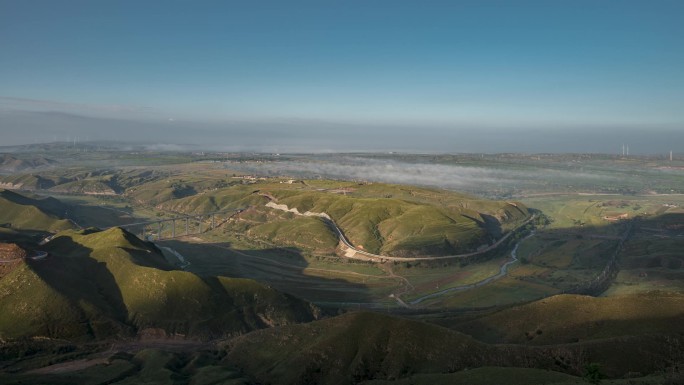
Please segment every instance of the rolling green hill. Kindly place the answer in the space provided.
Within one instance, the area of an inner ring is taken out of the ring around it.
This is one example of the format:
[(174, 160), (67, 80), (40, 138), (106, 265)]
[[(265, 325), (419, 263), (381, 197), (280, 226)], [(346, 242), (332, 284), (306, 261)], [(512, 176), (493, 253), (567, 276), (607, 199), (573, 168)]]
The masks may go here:
[[(479, 342), (463, 334), (433, 325), (374, 313), (356, 312), (321, 321), (252, 333), (233, 339), (228, 348), (228, 360), (261, 383), (297, 384), (304, 383), (329, 384), (353, 384), (375, 379), (394, 380), (431, 373), (452, 373), (479, 367), (534, 367), (577, 374), (581, 369), (581, 360), (576, 355), (576, 349), (558, 349), (552, 354), (543, 349), (517, 346), (494, 346)], [(572, 379), (573, 377), (549, 371), (547, 377), (537, 373), (538, 378), (551, 379)], [(566, 363), (558, 361), (559, 357), (565, 357)]]
[(60, 184), (60, 185), (50, 188), (49, 192), (62, 193), (74, 193), (83, 194), (106, 195), (115, 195), (116, 191), (112, 187), (107, 179), (108, 178), (89, 178), (72, 181)]
[(41, 339), (30, 342), (16, 341), (0, 346), (0, 358), (20, 356), (24, 359), (9, 364), (10, 374), (0, 372), (0, 381), (13, 384), (40, 383), (142, 383), (169, 384), (183, 383), (200, 384), (232, 383), (279, 384), (389, 384), (582, 384), (588, 367), (593, 366), (612, 379), (600, 383), (613, 384), (681, 384), (682, 375), (678, 369), (684, 355), (684, 338), (679, 334), (638, 336), (604, 339), (581, 343), (545, 346), (495, 345), (485, 344), (458, 332), (430, 324), (375, 313), (355, 312), (319, 321), (259, 330), (223, 341), (216, 345), (209, 343), (168, 342), (160, 344), (137, 342), (122, 345), (123, 351), (109, 350), (105, 352), (84, 345), (78, 348), (63, 341)]
[[(516, 207), (504, 202), (486, 202), (460, 197), (458, 205), (444, 204), (438, 201), (429, 202), (396, 198), (344, 196), (322, 192), (304, 192), (296, 194), (274, 190), (271, 194), (278, 198), (278, 203), (301, 211), (324, 212), (330, 215), (354, 245), (374, 253), (395, 256), (440, 255), (456, 254), (473, 250), (482, 245), (491, 243), (501, 235), (501, 225), (523, 220), (528, 215), (524, 207)], [(397, 188), (397, 186), (387, 185), (384, 192), (386, 197)], [(471, 208), (473, 206), (482, 211)]]
[(228, 358), (260, 382), (277, 382), (281, 384), (315, 383), (319, 384), (354, 383), (373, 378), (399, 378), (411, 373), (441, 372), (447, 369), (458, 370), (476, 365), (489, 351), (486, 346), (462, 334), (432, 325), (370, 313), (351, 313), (339, 317), (294, 327), (280, 328), (272, 333), (252, 333), (232, 341)]
[[(156, 205), (162, 209), (176, 212), (191, 213), (201, 213), (227, 209), (237, 209), (257, 205), (262, 206), (267, 201), (262, 197), (252, 193), (258, 189), (253, 185), (243, 185), (241, 184), (212, 191), (199, 195), (194, 195), (177, 199), (169, 199)], [(156, 203), (160, 201), (160, 194), (155, 194), (149, 202)], [(139, 194), (135, 196), (143, 199), (144, 195)], [(139, 189), (146, 188), (144, 186)]]
[[(587, 365), (597, 362), (611, 378), (652, 374), (657, 379), (684, 361), (682, 295), (663, 292), (605, 298), (563, 295), (487, 313), (471, 313), (441, 322), (444, 326), (374, 313), (358, 312), (304, 324), (317, 318), (318, 310), (311, 305), (252, 280), (200, 275), (174, 269), (156, 247), (119, 228), (105, 230), (62, 231), (43, 248), (51, 254), (46, 260), (23, 260), (0, 280), (0, 340), (26, 341), (20, 337), (40, 336), (85, 341), (107, 339), (228, 339), (221, 348), (208, 353), (149, 350), (109, 357), (103, 363), (56, 379), (62, 383), (81, 382), (82, 378), (97, 383), (119, 380), (156, 383), (216, 383), (220, 381), (297, 384), (302, 383), (337, 384), (392, 381), (400, 383), (501, 383), (513, 378), (520, 383), (579, 383)], [(357, 246), (394, 255), (429, 255), (467, 250), (497, 238), (530, 216), (526, 208), (516, 202), (488, 201), (446, 191), (377, 184), (368, 185), (345, 182), (315, 181), (291, 185), (271, 182), (242, 184), (197, 192), (171, 180), (149, 182), (150, 190), (136, 190), (139, 198), (151, 194), (149, 203), (170, 211), (203, 212), (227, 208), (251, 207), (230, 219), (213, 236), (228, 230), (303, 249), (332, 250), (337, 240), (334, 232), (317, 216), (303, 216), (264, 206), (270, 201), (304, 212), (327, 212)], [(0, 213), (12, 219), (12, 228), (0, 228), (4, 237), (58, 222), (63, 205), (54, 199), (37, 199), (2, 190), (0, 197), (7, 210)], [(23, 212), (17, 208), (35, 210), (26, 214), (35, 221), (17, 227)], [(47, 377), (29, 373), (27, 378), (45, 382)], [(155, 194), (150, 186), (167, 186)]]
[(170, 173), (156, 170), (143, 170), (136, 168), (115, 170), (106, 168), (71, 167), (53, 170), (49, 172), (29, 173), (22, 173), (4, 176), (0, 176), (0, 185), (4, 184), (16, 189), (29, 190), (47, 190), (60, 193), (95, 194), (119, 194), (128, 188), (157, 181), (168, 177)]
[(271, 240), (285, 237), (280, 223), (285, 223), (290, 243), (306, 248), (329, 250), (331, 246), (329, 240), (336, 237), (335, 231), (326, 226), (312, 224), (319, 219), (305, 221), (279, 210), (262, 207), (270, 201), (301, 212), (327, 213), (356, 247), (375, 253), (393, 256), (416, 256), (445, 255), (469, 252), (490, 244), (529, 217), (528, 209), (520, 203), (484, 200), (448, 191), (384, 184), (358, 184), (329, 181), (320, 187), (322, 181), (310, 181), (303, 184), (291, 184), (267, 182), (233, 186), (179, 199), (171, 199), (157, 206), (162, 209), (176, 212), (197, 213), (251, 207), (257, 210), (242, 214), (234, 229), (257, 237)]
[(501, 383), (504, 373), (520, 374), (534, 383), (572, 383), (578, 381), (590, 363), (599, 364), (603, 373), (613, 378), (622, 378), (626, 375), (660, 373), (681, 363), (684, 338), (679, 334), (635, 336), (605, 339), (581, 343), (545, 346), (493, 345), (482, 343), (464, 334), (434, 325), (373, 313), (358, 312), (311, 323), (257, 331), (236, 338), (229, 342), (227, 360), (261, 383), (296, 384), (306, 383), (327, 384), (353, 384), (371, 380), (389, 380), (406, 379), (405, 383), (428, 383), (428, 379), (438, 377), (439, 383), (448, 383), (451, 376), (456, 383), (462, 383), (470, 377), (465, 371), (474, 368), (482, 368), (472, 375), (473, 383)]
[[(43, 190), (65, 193), (100, 194), (108, 195), (121, 194), (134, 205), (172, 213), (196, 214), (253, 207), (265, 212), (274, 210), (262, 207), (271, 199), (301, 213), (308, 211), (328, 214), (356, 247), (372, 253), (398, 257), (437, 256), (471, 252), (491, 244), (529, 217), (530, 213), (524, 205), (518, 202), (492, 201), (444, 190), (377, 183), (359, 183), (339, 181), (315, 180), (292, 183), (279, 179), (251, 180), (228, 178), (224, 175), (198, 176), (188, 172), (175, 173), (167, 170), (124, 169), (120, 170), (88, 170), (76, 168), (48, 174), (4, 176), (1, 181), (17, 188)], [(248, 227), (243, 223), (230, 230), (244, 232), (253, 237), (328, 254), (335, 245), (329, 241), (337, 237), (336, 232), (323, 224), (314, 224), (318, 219), (303, 221), (288, 217), (269, 215), (269, 222), (252, 221)], [(275, 221), (287, 224), (270, 224)]]
[(154, 245), (142, 241), (123, 230), (114, 228), (106, 231), (87, 230), (62, 232), (42, 248), (51, 254), (44, 260), (29, 260), (0, 280), (0, 339), (15, 338), (26, 336), (40, 336), (81, 339), (143, 335), (206, 338), (238, 334), (264, 327), (313, 320), (316, 310), (309, 304), (250, 280), (219, 277), (202, 277), (172, 268)]
[(0, 154), (0, 171), (9, 172), (16, 172), (28, 169), (44, 167), (50, 166), (56, 163), (55, 161), (41, 156), (32, 156), (25, 158), (18, 158), (9, 154)]
[(418, 375), (403, 379), (390, 381), (386, 380), (371, 380), (362, 383), (366, 385), (479, 385), (501, 384), (512, 385), (527, 385), (534, 384), (557, 385), (585, 385), (588, 383), (582, 378), (562, 373), (545, 370), (522, 368), (482, 367), (453, 373), (433, 374), (428, 374)]
[(26, 190), (37, 190), (48, 189), (58, 184), (62, 181), (62, 178), (50, 175), (28, 174), (13, 174), (15, 175), (1, 176), (0, 178), (0, 182), (7, 187)]
[(458, 325), (454, 325), (455, 329), (471, 335), (479, 340), (492, 343), (507, 343), (545, 345), (569, 343), (597, 339), (663, 333), (684, 333), (684, 293), (652, 292), (638, 294), (598, 298), (578, 295), (558, 295), (524, 305), (502, 310), (492, 314)]
[(37, 199), (18, 194), (8, 190), (0, 190), (0, 223), (10, 228), (18, 230), (39, 231), (49, 231), (51, 232), (68, 229), (72, 229), (76, 227), (73, 223), (59, 217), (66, 211), (66, 206), (54, 198), (49, 198)]

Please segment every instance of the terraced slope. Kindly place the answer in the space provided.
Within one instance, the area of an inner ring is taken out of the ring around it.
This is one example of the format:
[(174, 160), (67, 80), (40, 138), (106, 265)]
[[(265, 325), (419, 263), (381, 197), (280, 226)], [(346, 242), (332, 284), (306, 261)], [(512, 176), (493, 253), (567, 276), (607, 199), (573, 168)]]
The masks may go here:
[(314, 320), (316, 310), (307, 303), (250, 280), (219, 277), (201, 277), (191, 273), (172, 269), (157, 248), (118, 228), (104, 231), (67, 231), (61, 233), (43, 248), (51, 254), (48, 258), (38, 261), (28, 260), (0, 280), (0, 339), (15, 338), (26, 336), (45, 336), (59, 338), (83, 339), (145, 335), (163, 336), (176, 335), (197, 338), (217, 337), (238, 334), (264, 327)]

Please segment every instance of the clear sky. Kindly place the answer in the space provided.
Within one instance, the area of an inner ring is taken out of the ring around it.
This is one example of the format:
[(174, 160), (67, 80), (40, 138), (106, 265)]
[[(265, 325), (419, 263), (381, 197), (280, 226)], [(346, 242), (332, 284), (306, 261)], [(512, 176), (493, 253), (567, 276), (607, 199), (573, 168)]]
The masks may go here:
[[(684, 1), (571, 0), (523, 1), (378, 1), (69, 1), (0, 0), (0, 144), (53, 140), (78, 135), (82, 138), (147, 140), (160, 142), (242, 146), (247, 149), (303, 150), (308, 146), (326, 150), (387, 149), (430, 151), (616, 151), (623, 141), (641, 141), (647, 132), (666, 135), (651, 143), (632, 143), (643, 152), (659, 152), (680, 138), (684, 153)], [(582, 133), (603, 133), (599, 144), (577, 139), (577, 147), (562, 147)]]

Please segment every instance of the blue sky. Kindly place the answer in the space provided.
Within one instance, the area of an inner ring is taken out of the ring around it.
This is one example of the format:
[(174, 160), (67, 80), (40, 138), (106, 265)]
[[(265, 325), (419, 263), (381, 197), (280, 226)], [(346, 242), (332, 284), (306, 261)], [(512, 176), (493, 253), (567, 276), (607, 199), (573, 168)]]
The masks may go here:
[[(334, 148), (340, 128), (354, 132), (360, 142), (409, 150), (419, 136), (486, 143), (473, 151), (487, 151), (486, 141), (476, 137), (481, 132), (512, 134), (534, 132), (545, 135), (601, 130), (625, 136), (654, 129), (678, 135), (684, 130), (684, 4), (680, 1), (272, 1), (60, 1), (0, 0), (0, 129), (4, 142), (41, 141), (50, 136), (77, 135), (108, 139), (123, 120), (127, 128), (139, 126), (140, 140), (150, 140), (165, 131), (167, 141), (202, 144), (202, 140), (179, 132), (196, 129), (210, 143), (229, 138), (236, 144), (249, 132), (255, 144), (270, 137), (312, 140), (319, 146)], [(430, 150), (428, 142), (419, 149)]]

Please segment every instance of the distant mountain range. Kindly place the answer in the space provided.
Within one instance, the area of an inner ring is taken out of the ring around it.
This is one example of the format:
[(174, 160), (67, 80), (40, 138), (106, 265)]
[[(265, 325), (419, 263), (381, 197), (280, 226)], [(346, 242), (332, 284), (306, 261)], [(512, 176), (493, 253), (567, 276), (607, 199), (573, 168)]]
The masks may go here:
[(33, 158), (25, 159), (21, 159), (9, 154), (0, 154), (0, 172), (18, 172), (31, 169), (42, 168), (54, 165), (58, 162), (51, 159), (40, 156)]

